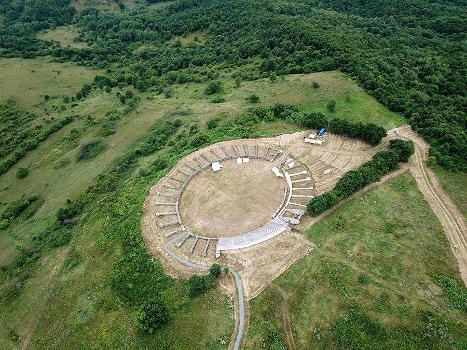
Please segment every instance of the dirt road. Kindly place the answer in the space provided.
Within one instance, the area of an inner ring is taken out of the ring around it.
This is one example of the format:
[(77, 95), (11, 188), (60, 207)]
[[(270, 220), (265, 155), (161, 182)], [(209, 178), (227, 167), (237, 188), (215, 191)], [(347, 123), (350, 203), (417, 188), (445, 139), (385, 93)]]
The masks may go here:
[(415, 143), (415, 153), (410, 162), (410, 169), (416, 180), (419, 189), (426, 199), (433, 211), (440, 221), (443, 227), (455, 257), (458, 261), (460, 273), (465, 285), (467, 286), (467, 235), (465, 227), (465, 223), (463, 215), (442, 188), (436, 176), (431, 169), (426, 166), (425, 161), (427, 157), (429, 147), (427, 143), (412, 131), (410, 127), (404, 127), (399, 129), (399, 137), (410, 139)]

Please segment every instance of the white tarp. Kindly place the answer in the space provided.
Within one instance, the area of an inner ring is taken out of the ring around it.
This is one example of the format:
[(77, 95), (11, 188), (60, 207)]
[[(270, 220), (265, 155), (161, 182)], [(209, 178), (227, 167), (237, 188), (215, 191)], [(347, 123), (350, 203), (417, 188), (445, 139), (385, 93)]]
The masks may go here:
[(210, 165), (212, 165), (212, 169), (214, 172), (219, 171), (222, 167), (222, 166), (219, 162), (215, 161), (217, 162), (214, 162)]

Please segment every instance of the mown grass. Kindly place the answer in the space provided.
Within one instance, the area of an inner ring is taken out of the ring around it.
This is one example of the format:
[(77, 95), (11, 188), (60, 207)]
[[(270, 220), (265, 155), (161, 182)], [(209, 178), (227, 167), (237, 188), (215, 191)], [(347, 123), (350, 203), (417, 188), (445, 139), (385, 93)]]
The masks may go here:
[[(309, 230), (306, 234), (318, 247), (309, 255), (299, 261), (274, 282), (285, 291), (295, 342), (298, 349), (464, 349), (467, 342), (464, 332), (467, 323), (466, 310), (461, 304), (467, 302), (467, 292), (458, 276), (457, 265), (441, 226), (416, 186), (415, 180), (409, 173), (405, 173), (356, 199), (345, 203)], [(247, 339), (247, 348), (269, 348), (272, 333), (277, 332), (283, 345), (285, 340), (278, 306), (279, 298), (272, 287), (268, 288), (251, 303), (251, 321)], [(448, 282), (443, 284), (438, 276), (443, 276)], [(453, 285), (453, 299), (449, 285), (452, 281)]]

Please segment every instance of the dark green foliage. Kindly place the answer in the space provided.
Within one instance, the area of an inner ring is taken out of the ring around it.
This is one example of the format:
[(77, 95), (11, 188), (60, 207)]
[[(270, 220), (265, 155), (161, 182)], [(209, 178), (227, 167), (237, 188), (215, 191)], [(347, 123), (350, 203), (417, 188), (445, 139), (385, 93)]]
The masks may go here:
[(168, 323), (170, 317), (169, 312), (163, 301), (159, 298), (145, 302), (140, 309), (137, 315), (137, 320), (139, 329), (145, 333), (149, 333), (150, 334), (162, 326)]
[(316, 82), (314, 82), (313, 81), (312, 86), (314, 89), (318, 89), (320, 87), (318, 83)]
[(323, 113), (319, 112), (312, 112), (310, 113), (305, 113), (301, 114), (300, 119), (296, 122), (299, 124), (307, 128), (316, 129), (320, 129), (324, 127), (327, 127), (328, 123), (328, 119)]
[[(459, 1), (429, 2), (418, 0), (400, 3), (396, 7), (390, 0), (381, 0), (374, 7), (357, 1), (294, 2), (268, 3), (266, 7), (261, 1), (206, 0), (201, 2), (187, 1), (172, 4), (158, 11), (142, 7), (111, 12), (85, 8), (76, 18), (76, 23), (83, 31), (80, 37), (89, 44), (86, 48), (59, 47), (56, 43), (42, 41), (36, 38), (36, 33), (43, 29), (71, 23), (74, 11), (68, 0), (12, 1), (0, 0), (0, 13), (5, 17), (4, 26), (0, 31), (0, 55), (5, 56), (34, 57), (38, 55), (52, 55), (62, 61), (70, 61), (102, 68), (117, 63), (119, 67), (106, 73), (108, 80), (96, 81), (96, 85), (112, 84), (131, 85), (140, 91), (153, 87), (159, 88), (176, 83), (196, 82), (200, 83), (215, 80), (219, 67), (233, 68), (235, 76), (245, 79), (254, 79), (293, 73), (304, 73), (339, 69), (353, 77), (368, 91), (391, 110), (402, 113), (416, 130), (431, 143), (431, 155), (436, 156), (438, 163), (449, 169), (464, 169), (467, 149), (464, 117), (465, 65), (463, 42), (463, 5)], [(207, 41), (201, 45), (188, 45), (184, 47), (167, 44), (167, 39), (208, 28)], [(90, 91), (85, 90), (78, 93), (81, 98)], [(123, 2), (118, 0), (119, 7), (123, 8)]]
[(191, 142), (192, 147), (197, 148), (201, 147), (207, 144), (209, 140), (208, 136), (205, 134), (200, 134), (193, 138), (193, 140)]
[(330, 121), (329, 126), (329, 130), (334, 133), (354, 138), (360, 138), (366, 141), (372, 145), (376, 145), (381, 142), (382, 138), (386, 136), (386, 132), (384, 128), (371, 123), (367, 124), (357, 123), (353, 123), (341, 118), (335, 118)]
[(258, 103), (260, 99), (256, 94), (251, 94), (253, 95), (250, 95), (245, 99), (251, 103)]
[(220, 118), (218, 117), (213, 117), (215, 118), (211, 118), (206, 124), (207, 129), (210, 130), (215, 129), (218, 125), (220, 121)]
[(222, 85), (220, 81), (213, 81), (209, 82), (205, 90), (205, 93), (208, 95), (212, 95), (218, 93), (222, 91)]
[(308, 203), (307, 208), (309, 214), (313, 216), (316, 216), (322, 213), (333, 206), (337, 203), (338, 199), (334, 192), (330, 191), (332, 192), (327, 192), (320, 195), (314, 198)]
[(328, 100), (327, 106), (327, 110), (330, 112), (335, 112), (336, 106), (336, 101), (334, 100), (330, 100), (329, 102)]
[(222, 269), (220, 265), (218, 264), (213, 264), (210, 268), (210, 273), (213, 277), (218, 278), (220, 275), (222, 271)]
[(189, 293), (190, 298), (195, 298), (203, 294), (207, 291), (214, 286), (215, 278), (210, 274), (208, 275), (200, 276), (196, 275), (192, 276), (188, 281)]
[(79, 154), (77, 156), (77, 161), (87, 160), (92, 159), (96, 157), (107, 149), (107, 145), (104, 141), (100, 140), (96, 141), (94, 141), (83, 145), (80, 150)]
[(36, 195), (35, 195), (28, 197), (24, 197), (18, 200), (9, 203), (5, 209), (4, 210), (0, 217), (2, 219), (9, 220), (13, 220), (17, 218), (26, 208), (34, 202), (40, 198)]
[(171, 284), (171, 279), (164, 274), (160, 263), (152, 261), (151, 257), (144, 249), (143, 243), (135, 237), (128, 237), (125, 244), (130, 244), (116, 265), (114, 273), (111, 279), (111, 285), (112, 289), (119, 297), (123, 301), (131, 305), (140, 305), (146, 301), (158, 297), (159, 293)]
[(443, 288), (443, 294), (448, 300), (451, 306), (464, 312), (467, 313), (467, 290), (458, 280), (451, 277), (440, 275), (433, 275), (432, 278), (434, 282)]
[(24, 177), (28, 176), (29, 172), (28, 168), (19, 167), (16, 173), (16, 178), (21, 179), (26, 178)]
[(346, 173), (343, 177), (339, 179), (334, 188), (333, 191), (339, 198), (344, 198), (348, 197), (359, 190), (364, 186), (364, 178), (360, 171), (351, 170)]
[(394, 140), (390, 140), (390, 148), (395, 151), (398, 155), (398, 158), (399, 162), (407, 162), (410, 157), (414, 152), (414, 145), (412, 141), (405, 141), (400, 139), (396, 139)]
[(384, 151), (377, 152), (370, 161), (365, 163), (357, 169), (349, 171), (338, 181), (332, 190), (314, 198), (308, 203), (307, 208), (309, 214), (313, 216), (317, 216), (333, 206), (340, 200), (347, 198), (361, 189), (368, 184), (379, 181), (381, 177), (399, 168), (399, 162), (403, 161), (407, 161), (410, 156), (414, 151), (413, 145), (411, 141), (399, 140), (394, 140), (395, 142), (390, 142), (389, 149)]

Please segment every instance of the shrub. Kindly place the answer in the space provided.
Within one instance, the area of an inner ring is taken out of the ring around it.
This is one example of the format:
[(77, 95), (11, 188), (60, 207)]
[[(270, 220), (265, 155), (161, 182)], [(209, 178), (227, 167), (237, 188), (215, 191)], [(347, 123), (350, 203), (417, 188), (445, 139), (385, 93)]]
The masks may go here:
[(203, 134), (200, 134), (194, 138), (191, 142), (191, 145), (196, 148), (200, 147), (208, 143), (209, 140), (207, 135)]
[(310, 113), (303, 113), (300, 121), (297, 121), (299, 124), (307, 128), (318, 129), (325, 127), (327, 127), (328, 123), (328, 119), (327, 118), (323, 113), (319, 112), (314, 112)]
[(355, 193), (363, 187), (364, 183), (364, 178), (362, 174), (359, 170), (351, 170), (346, 173), (336, 184), (333, 191), (334, 191), (336, 195), (340, 198), (345, 198)]
[(410, 157), (414, 152), (414, 145), (412, 141), (406, 141), (399, 139), (395, 139), (390, 141), (390, 145), (389, 148), (393, 150), (397, 153), (399, 162), (407, 162)]
[(206, 125), (207, 129), (210, 130), (215, 129), (218, 125), (220, 121), (220, 118), (218, 117), (214, 117), (209, 120)]
[(20, 199), (9, 203), (0, 217), (2, 219), (11, 220), (16, 218), (31, 204), (40, 198), (36, 195), (34, 195), (29, 197)]
[(307, 208), (309, 214), (313, 216), (316, 216), (322, 213), (336, 204), (338, 199), (335, 193), (331, 191), (332, 192), (327, 192), (320, 195), (314, 198), (308, 203)]
[(313, 88), (316, 89), (320, 87), (318, 83), (317, 82), (313, 82), (312, 85)]
[(252, 94), (250, 95), (245, 99), (251, 103), (258, 103), (260, 99), (256, 94)]
[(146, 333), (153, 333), (155, 330), (168, 323), (170, 318), (169, 312), (166, 306), (163, 301), (159, 298), (144, 303), (137, 314), (137, 322), (140, 330)]
[(22, 179), (29, 175), (29, 170), (26, 168), (21, 167), (17, 170), (16, 175), (16, 176), (18, 179)]
[[(400, 142), (391, 142), (389, 150), (377, 152), (371, 160), (365, 163), (357, 169), (349, 171), (338, 181), (332, 191), (323, 194), (312, 199), (308, 204), (307, 208), (310, 215), (317, 216), (337, 203), (337, 201), (349, 197), (368, 184), (379, 181), (381, 177), (398, 168), (400, 159), (407, 160), (413, 151), (413, 145), (409, 142), (400, 140)], [(342, 125), (339, 120), (339, 127)]]
[(327, 106), (327, 110), (330, 112), (334, 112), (336, 108), (336, 101), (332, 99), (333, 100), (328, 101)]
[(214, 96), (210, 101), (210, 102), (215, 103), (221, 103), (225, 102), (225, 98), (222, 96)]
[(190, 298), (195, 298), (203, 294), (213, 286), (214, 282), (214, 277), (210, 274), (211, 275), (201, 276), (193, 275), (188, 281), (189, 290), (189, 294)]
[(209, 82), (205, 90), (206, 95), (212, 95), (218, 93), (222, 91), (222, 86), (221, 82), (217, 81), (213, 81)]
[(99, 141), (95, 141), (85, 144), (81, 147), (80, 151), (77, 157), (77, 161), (93, 159), (103, 152), (107, 148), (107, 144), (104, 141), (100, 140)]
[(426, 165), (429, 167), (433, 167), (437, 164), (436, 157), (434, 156), (429, 156), (426, 161)]
[(220, 276), (222, 269), (220, 265), (218, 264), (213, 264), (210, 268), (210, 273), (213, 277), (218, 278)]

